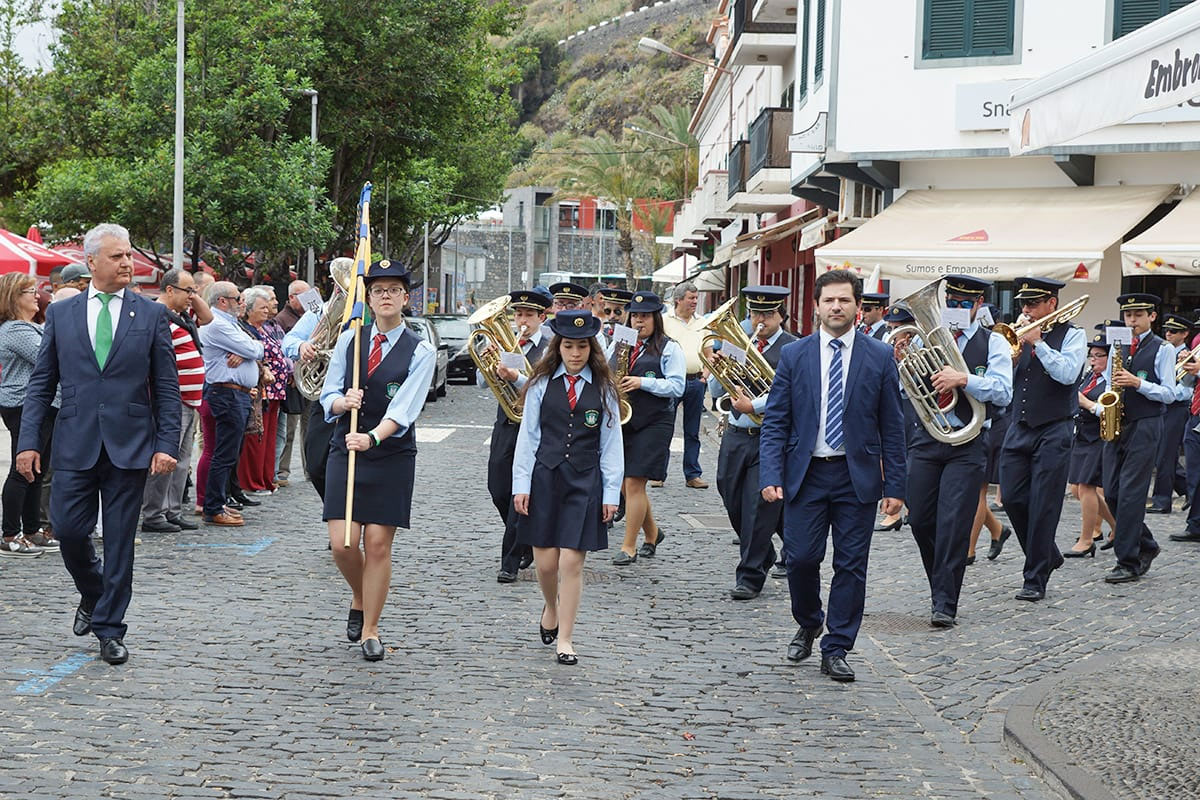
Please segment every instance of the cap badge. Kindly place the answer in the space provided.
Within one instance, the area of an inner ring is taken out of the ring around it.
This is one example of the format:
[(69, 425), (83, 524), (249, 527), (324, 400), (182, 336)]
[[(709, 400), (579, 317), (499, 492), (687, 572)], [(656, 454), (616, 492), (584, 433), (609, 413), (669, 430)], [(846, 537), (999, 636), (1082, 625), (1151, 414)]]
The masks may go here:
[(639, 295), (634, 298), (635, 302), (639, 302), (639, 303), (643, 301), (643, 296)]
[(379, 262), (380, 268), (385, 269), (390, 267), (390, 260), (385, 259)]
[(574, 325), (577, 327), (583, 327), (585, 323), (584, 319), (581, 317), (577, 317), (574, 321)]

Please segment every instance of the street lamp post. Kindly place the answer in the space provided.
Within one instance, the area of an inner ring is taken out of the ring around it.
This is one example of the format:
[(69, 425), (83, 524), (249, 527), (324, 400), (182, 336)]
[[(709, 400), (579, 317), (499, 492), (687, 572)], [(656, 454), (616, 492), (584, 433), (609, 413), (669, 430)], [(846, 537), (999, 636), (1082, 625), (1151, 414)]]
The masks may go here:
[[(317, 143), (318, 123), (318, 104), (319, 92), (314, 89), (302, 89), (299, 93), (303, 96), (311, 98), (310, 139), (314, 149), (313, 162), (315, 168), (315, 148)], [(310, 245), (308, 249), (307, 281), (311, 287), (315, 284), (315, 249)], [(316, 189), (315, 185), (310, 185), (311, 205), (314, 210), (316, 206)]]
[[(184, 186), (183, 173), (184, 151), (183, 145), (184, 131), (184, 65), (185, 45), (184, 0), (176, 0), (177, 17), (176, 90), (175, 105), (174, 177), (172, 263), (174, 268), (181, 268), (183, 264), (183, 204)], [(199, 253), (194, 253), (193, 271), (197, 268), (199, 261)]]

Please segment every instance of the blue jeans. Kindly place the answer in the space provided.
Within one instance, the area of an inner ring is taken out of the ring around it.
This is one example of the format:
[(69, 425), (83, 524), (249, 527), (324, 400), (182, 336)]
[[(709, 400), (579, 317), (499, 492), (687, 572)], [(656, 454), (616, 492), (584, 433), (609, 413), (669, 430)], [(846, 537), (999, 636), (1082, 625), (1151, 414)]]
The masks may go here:
[(236, 467), (250, 408), (251, 398), (247, 393), (226, 387), (205, 385), (203, 394), (214, 419), (215, 437), (205, 492), (204, 517), (212, 517), (222, 513), (226, 497), (229, 477)]
[(701, 417), (704, 411), (704, 401), (706, 390), (704, 382), (699, 379), (685, 380), (685, 391), (681, 400), (676, 399), (672, 411), (673, 417), (680, 404), (683, 406), (684, 449), (683, 468), (685, 479), (689, 480), (701, 477), (702, 469), (699, 462), (700, 446), (699, 434)]

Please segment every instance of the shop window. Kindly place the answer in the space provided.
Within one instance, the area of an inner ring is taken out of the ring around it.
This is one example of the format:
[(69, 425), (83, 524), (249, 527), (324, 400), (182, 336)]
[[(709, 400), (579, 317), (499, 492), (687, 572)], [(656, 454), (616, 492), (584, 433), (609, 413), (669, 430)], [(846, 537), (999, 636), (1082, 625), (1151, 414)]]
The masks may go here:
[(570, 205), (559, 205), (558, 214), (558, 228), (578, 229), (580, 226), (580, 210), (578, 206)]
[(1014, 55), (1015, 0), (924, 0), (924, 9), (922, 57), (926, 59), (946, 59)]
[(1189, 5), (1193, 0), (1114, 0), (1113, 11), (1113, 24), (1112, 39), (1118, 39), (1172, 12)]

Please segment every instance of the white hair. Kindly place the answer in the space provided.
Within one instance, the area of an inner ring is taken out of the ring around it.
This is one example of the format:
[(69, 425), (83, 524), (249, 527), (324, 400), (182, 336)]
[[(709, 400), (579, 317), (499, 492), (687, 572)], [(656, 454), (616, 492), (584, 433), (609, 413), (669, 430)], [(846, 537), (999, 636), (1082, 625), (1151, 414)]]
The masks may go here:
[(242, 291), (242, 298), (248, 313), (252, 309), (259, 299), (263, 299), (269, 302), (274, 297), (274, 293), (269, 289), (262, 286), (252, 286)]
[(95, 226), (86, 233), (83, 239), (83, 249), (86, 255), (93, 256), (98, 252), (101, 239), (105, 237), (113, 237), (125, 242), (130, 242), (130, 236), (128, 230), (120, 225), (112, 223), (103, 223)]
[(688, 293), (693, 292), (698, 292), (696, 284), (690, 281), (684, 281), (676, 286), (674, 289), (673, 296), (675, 302), (677, 303), (685, 298)]

